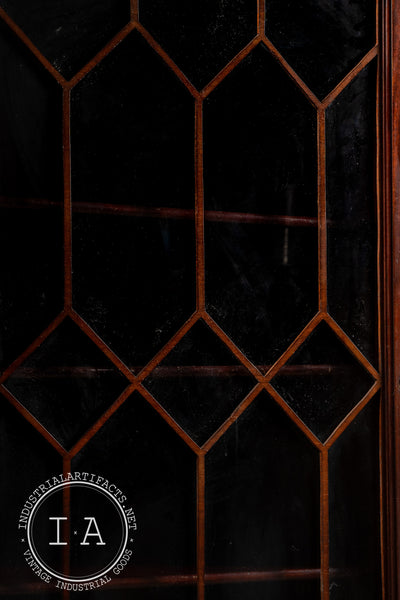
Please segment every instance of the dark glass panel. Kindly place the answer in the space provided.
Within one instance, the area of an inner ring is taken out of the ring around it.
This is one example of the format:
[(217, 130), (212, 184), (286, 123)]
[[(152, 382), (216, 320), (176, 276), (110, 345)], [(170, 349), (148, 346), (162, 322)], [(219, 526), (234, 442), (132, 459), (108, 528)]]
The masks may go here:
[(194, 177), (194, 116), (193, 99), (183, 85), (157, 54), (135, 30), (73, 89), (72, 96), (72, 189), (74, 202), (92, 202), (110, 204), (127, 204), (139, 206), (165, 206), (193, 208)]
[(320, 583), (319, 576), (316, 580), (308, 581), (297, 580), (283, 581), (273, 581), (254, 583), (227, 584), (216, 586), (210, 586), (206, 588), (205, 600), (307, 600), (320, 600)]
[(73, 469), (100, 474), (118, 486), (125, 494), (136, 515), (137, 530), (134, 534), (134, 558), (123, 571), (123, 577), (148, 577), (193, 573), (195, 568), (196, 532), (196, 457), (179, 437), (138, 393), (134, 393), (89, 442), (73, 460)]
[(319, 568), (319, 456), (316, 450), (283, 411), (264, 391), (208, 453), (206, 459), (206, 552), (207, 570), (214, 572), (309, 568)]
[(63, 180), (62, 176), (61, 89), (48, 73), (10, 30), (0, 21), (0, 88), (0, 260), (1, 282), (0, 307), (0, 364), (3, 369), (34, 340), (56, 315), (62, 306), (63, 274), (63, 250), (62, 209), (55, 204), (62, 199)]
[(289, 405), (321, 441), (325, 441), (328, 437), (350, 411), (363, 397), (373, 383), (373, 379), (341, 342), (326, 323), (321, 323), (311, 334), (294, 355), (272, 380), (273, 385)]
[(6, 208), (2, 207), (0, 199), (0, 263), (1, 281), (0, 304), (0, 364), (4, 370), (49, 324), (62, 308), (63, 288), (63, 214), (61, 206), (45, 206), (37, 207), (26, 205)]
[[(276, 359), (316, 311), (317, 289), (317, 240), (316, 219), (304, 217), (316, 215), (316, 147), (314, 110), (299, 90), (264, 47), (257, 47), (222, 83), (205, 102), (205, 189), (207, 210), (247, 213), (251, 215), (206, 214), (206, 277), (208, 308), (213, 316), (239, 346), (257, 363), (267, 363)], [(288, 220), (283, 217), (301, 217)], [(262, 216), (274, 216), (270, 220)]]
[[(118, 500), (115, 496), (113, 501), (108, 495), (88, 486), (78, 484), (70, 487), (70, 516), (69, 521), (71, 530), (69, 572), (69, 577), (78, 577), (82, 579), (92, 577), (97, 573), (100, 578), (101, 573), (111, 566), (120, 552), (124, 553), (125, 548), (122, 542), (124, 538), (125, 529), (120, 510), (121, 505), (117, 506)], [(87, 515), (96, 520), (97, 527), (89, 527), (85, 520)], [(114, 572), (110, 569), (108, 576), (114, 579)], [(128, 536), (128, 547), (132, 552), (132, 545)], [(100, 534), (89, 537), (88, 532)], [(87, 545), (82, 545), (83, 540), (87, 541)], [(103, 545), (96, 543), (102, 541)]]
[[(9, 599), (20, 586), (22, 598), (24, 585), (40, 584), (41, 580), (35, 574), (25, 560), (24, 553), (28, 547), (26, 539), (26, 529), (18, 527), (20, 514), (26, 502), (37, 487), (49, 478), (62, 472), (62, 459), (56, 452), (43, 438), (8, 402), (4, 397), (0, 395), (0, 476), (2, 491), (2, 508), (0, 512), (0, 518), (1, 538), (3, 542), (0, 546), (0, 598)], [(49, 599), (57, 597), (52, 586), (45, 584), (45, 588), (37, 597)], [(26, 591), (25, 597), (31, 599), (32, 595)]]
[(183, 71), (192, 83), (199, 89), (204, 86), (257, 34), (257, 0), (205, 0), (194, 2), (183, 0), (171, 0), (167, 3), (162, 0), (140, 0), (140, 20), (156, 38), (161, 45)]
[[(131, 587), (127, 586), (126, 581), (123, 584), (124, 589), (118, 589), (119, 577), (113, 578), (113, 585), (109, 584), (101, 588), (97, 591), (91, 591), (85, 592), (85, 598), (92, 600), (100, 600), (104, 597), (107, 600), (132, 600), (132, 598), (139, 600), (196, 600), (197, 596), (197, 588), (192, 585), (187, 585), (178, 587), (174, 585), (155, 587), (151, 587), (135, 586), (134, 581)], [(71, 598), (78, 600), (83, 597), (80, 592), (71, 593)]]
[(117, 215), (76, 214), (74, 218), (73, 239), (74, 302), (78, 311), (111, 348), (126, 361), (133, 370), (139, 370), (165, 344), (191, 314), (195, 306), (195, 285), (194, 276), (195, 254), (194, 222), (177, 220), (148, 219)]
[(93, 57), (130, 19), (130, 0), (0, 0), (0, 6), (5, 9), (8, 14), (24, 31), (46, 57), (63, 76), (69, 79)]
[(0, 20), (0, 130), (0, 204), (20, 200), (40, 202), (62, 200), (63, 183), (62, 168), (62, 90), (53, 78), (33, 55), (4, 23)]
[(380, 524), (379, 520), (380, 508), (379, 492), (380, 488), (379, 457), (379, 403), (374, 399), (355, 419), (335, 443), (329, 453), (330, 461), (329, 477), (330, 485), (330, 564), (333, 571), (331, 576), (330, 591), (332, 600), (344, 600), (350, 598), (362, 598), (366, 600), (379, 600), (381, 595), (380, 550)]
[(206, 223), (206, 288), (208, 311), (239, 347), (263, 370), (280, 356), (316, 312), (318, 295), (317, 280), (318, 241), (316, 228), (238, 223)]
[(375, 0), (289, 0), (283, 2), (279, 0), (267, 0), (266, 5), (266, 34), (290, 64), (315, 94), (321, 98), (328, 94), (350, 70), (355, 66), (375, 43), (375, 27), (376, 5)]
[(203, 444), (229, 416), (235, 408), (256, 383), (246, 368), (242, 366), (221, 340), (202, 322), (197, 322), (178, 344), (144, 382), (153, 395), (166, 409), (181, 426), (199, 445)]
[(123, 389), (127, 387), (128, 382), (90, 339), (71, 320), (65, 320), (12, 375), (6, 382), (6, 386), (13, 394), (64, 447), (70, 447), (101, 415), (109, 405), (118, 398)]
[(376, 64), (373, 63), (363, 70), (359, 76), (344, 90), (327, 110), (327, 125), (326, 129), (327, 149), (327, 205), (328, 227), (328, 291), (329, 309), (332, 315), (369, 359), (377, 363), (377, 273), (376, 174), (376, 105)]
[(314, 109), (298, 88), (264, 46), (258, 46), (211, 94), (205, 101), (204, 111), (204, 168), (206, 209), (255, 213), (271, 215), (317, 215), (316, 113)]

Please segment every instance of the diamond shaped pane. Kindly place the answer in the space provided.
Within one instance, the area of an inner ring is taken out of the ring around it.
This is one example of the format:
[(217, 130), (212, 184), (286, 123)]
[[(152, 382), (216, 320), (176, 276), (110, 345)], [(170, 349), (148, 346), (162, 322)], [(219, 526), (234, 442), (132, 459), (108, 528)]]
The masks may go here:
[(71, 320), (66, 320), (53, 332), (31, 356), (17, 369), (6, 383), (7, 388), (65, 448), (70, 447), (121, 393), (127, 385), (127, 380), (89, 338)]
[(373, 383), (373, 379), (341, 342), (325, 322), (316, 328), (291, 359), (278, 373), (272, 380), (272, 384), (288, 404), (319, 439), (324, 442), (351, 410), (363, 397)]
[(243, 365), (239, 362), (225, 345), (211, 330), (207, 325), (200, 321), (184, 337), (166, 358), (151, 374), (144, 382), (146, 387), (190, 436), (199, 444), (203, 444), (229, 416), (234, 409), (253, 387), (255, 383), (254, 379)]

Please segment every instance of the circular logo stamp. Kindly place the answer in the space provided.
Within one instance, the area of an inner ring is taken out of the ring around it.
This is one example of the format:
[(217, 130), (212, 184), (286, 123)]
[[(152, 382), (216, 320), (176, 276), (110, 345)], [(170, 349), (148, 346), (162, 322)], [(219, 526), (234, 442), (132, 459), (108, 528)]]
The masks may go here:
[(73, 591), (84, 591), (98, 588), (110, 582), (113, 576), (121, 573), (132, 559), (134, 538), (137, 527), (136, 519), (133, 509), (129, 506), (127, 496), (113, 483), (101, 476), (85, 472), (75, 472), (51, 477), (35, 489), (26, 500), (21, 511), (18, 523), (21, 542), (25, 545), (24, 557), (28, 565), (39, 578), (57, 588)]

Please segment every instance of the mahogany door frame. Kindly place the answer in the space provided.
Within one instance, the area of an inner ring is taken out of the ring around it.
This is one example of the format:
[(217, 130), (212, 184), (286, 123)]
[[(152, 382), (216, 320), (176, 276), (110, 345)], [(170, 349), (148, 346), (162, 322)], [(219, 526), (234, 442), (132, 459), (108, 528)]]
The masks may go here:
[(388, 600), (398, 600), (400, 596), (400, 465), (399, 457), (400, 445), (400, 263), (400, 102), (400, 0), (381, 0), (381, 72), (380, 117), (378, 121), (380, 132), (380, 167), (381, 181), (377, 188), (381, 190), (382, 230), (382, 284), (383, 296), (382, 300), (383, 316), (382, 339), (383, 379), (383, 441), (382, 448), (384, 453), (383, 468), (383, 536), (382, 540), (384, 595)]

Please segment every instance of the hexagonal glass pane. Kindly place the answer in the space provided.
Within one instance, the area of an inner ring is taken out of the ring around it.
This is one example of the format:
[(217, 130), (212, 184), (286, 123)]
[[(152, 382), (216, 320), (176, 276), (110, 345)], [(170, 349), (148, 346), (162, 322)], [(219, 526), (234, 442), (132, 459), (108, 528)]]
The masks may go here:
[(317, 310), (317, 197), (316, 114), (309, 102), (265, 48), (260, 45), (208, 97), (205, 104), (204, 128), (206, 271), (206, 294), (208, 310), (237, 345), (263, 370), (282, 353)]
[(72, 100), (72, 171), (74, 303), (78, 311), (114, 351), (135, 370), (141, 368), (168, 340), (194, 309), (194, 277), (195, 255), (194, 215), (194, 107), (192, 98), (183, 85), (137, 32), (133, 32), (76, 87)]

